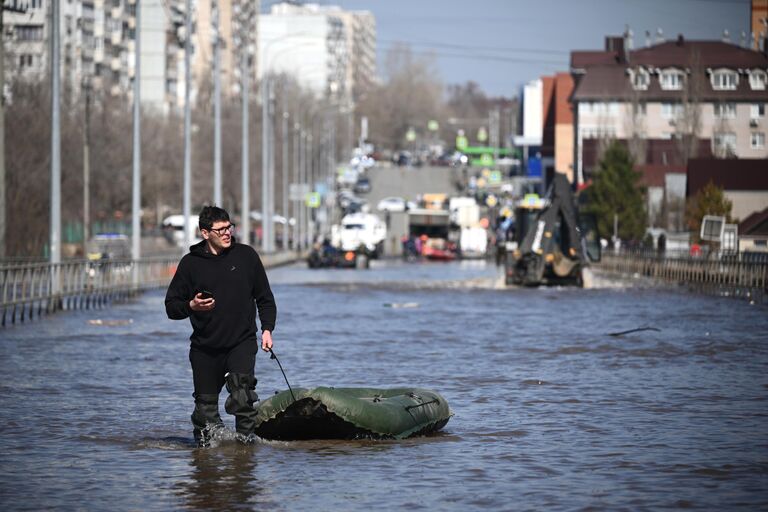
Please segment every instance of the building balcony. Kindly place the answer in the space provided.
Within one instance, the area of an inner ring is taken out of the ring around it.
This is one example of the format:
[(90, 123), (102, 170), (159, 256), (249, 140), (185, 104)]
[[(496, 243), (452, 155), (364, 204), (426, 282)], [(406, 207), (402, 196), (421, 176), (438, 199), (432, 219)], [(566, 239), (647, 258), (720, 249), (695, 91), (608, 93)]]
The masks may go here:
[(120, 58), (117, 58), (113, 57), (110, 63), (110, 67), (113, 71), (117, 71), (121, 69), (122, 66)]

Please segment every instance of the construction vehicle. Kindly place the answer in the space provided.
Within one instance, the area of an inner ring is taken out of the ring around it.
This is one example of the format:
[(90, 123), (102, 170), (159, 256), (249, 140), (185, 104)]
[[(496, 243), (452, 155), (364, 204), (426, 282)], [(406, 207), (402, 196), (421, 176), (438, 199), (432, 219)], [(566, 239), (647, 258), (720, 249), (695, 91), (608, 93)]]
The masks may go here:
[(600, 244), (594, 216), (587, 214), (579, 215), (574, 195), (565, 176), (555, 172), (555, 176), (544, 199), (524, 198), (515, 209), (515, 229), (514, 240), (506, 243), (505, 280), (507, 285), (535, 286), (557, 284), (584, 286), (586, 269), (590, 262), (600, 261)]

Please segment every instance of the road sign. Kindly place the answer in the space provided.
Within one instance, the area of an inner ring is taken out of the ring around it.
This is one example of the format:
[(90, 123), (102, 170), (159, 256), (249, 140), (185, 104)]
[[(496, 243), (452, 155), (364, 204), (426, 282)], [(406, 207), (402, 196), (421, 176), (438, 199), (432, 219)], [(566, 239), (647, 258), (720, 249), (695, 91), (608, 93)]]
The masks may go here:
[(306, 195), (306, 203), (307, 207), (312, 208), (319, 208), (321, 201), (321, 195), (317, 192), (311, 192)]

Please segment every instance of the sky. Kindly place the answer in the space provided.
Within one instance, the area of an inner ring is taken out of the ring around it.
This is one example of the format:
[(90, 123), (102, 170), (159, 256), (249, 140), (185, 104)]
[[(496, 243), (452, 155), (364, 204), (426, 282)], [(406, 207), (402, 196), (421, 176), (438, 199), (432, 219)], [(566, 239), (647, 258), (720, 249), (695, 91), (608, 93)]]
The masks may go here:
[[(654, 37), (658, 28), (662, 29), (664, 37), (669, 40), (682, 33), (686, 39), (722, 39), (724, 29), (728, 30), (733, 42), (740, 43), (741, 31), (750, 31), (750, 0), (363, 0), (312, 0), (323, 5), (338, 5), (347, 10), (368, 10), (374, 14), (377, 24), (378, 66), (381, 71), (387, 51), (398, 43), (407, 43), (416, 54), (433, 54), (444, 85), (476, 81), (487, 95), (515, 97), (521, 85), (540, 76), (568, 70), (570, 50), (602, 50), (606, 35), (622, 35), (627, 24), (633, 32), (635, 48), (644, 46), (647, 29)], [(274, 1), (263, 0), (262, 4), (266, 10)]]

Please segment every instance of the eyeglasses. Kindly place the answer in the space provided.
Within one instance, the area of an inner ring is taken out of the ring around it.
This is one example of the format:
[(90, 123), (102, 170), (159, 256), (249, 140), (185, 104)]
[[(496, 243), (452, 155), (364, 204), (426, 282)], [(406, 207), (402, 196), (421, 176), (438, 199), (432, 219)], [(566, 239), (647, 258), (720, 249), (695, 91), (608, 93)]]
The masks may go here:
[(219, 236), (225, 235), (223, 234), (228, 231), (231, 233), (233, 232), (235, 228), (235, 224), (230, 223), (228, 226), (226, 226), (219, 228), (215, 228), (217, 229), (211, 228), (207, 230), (214, 233), (215, 233)]

